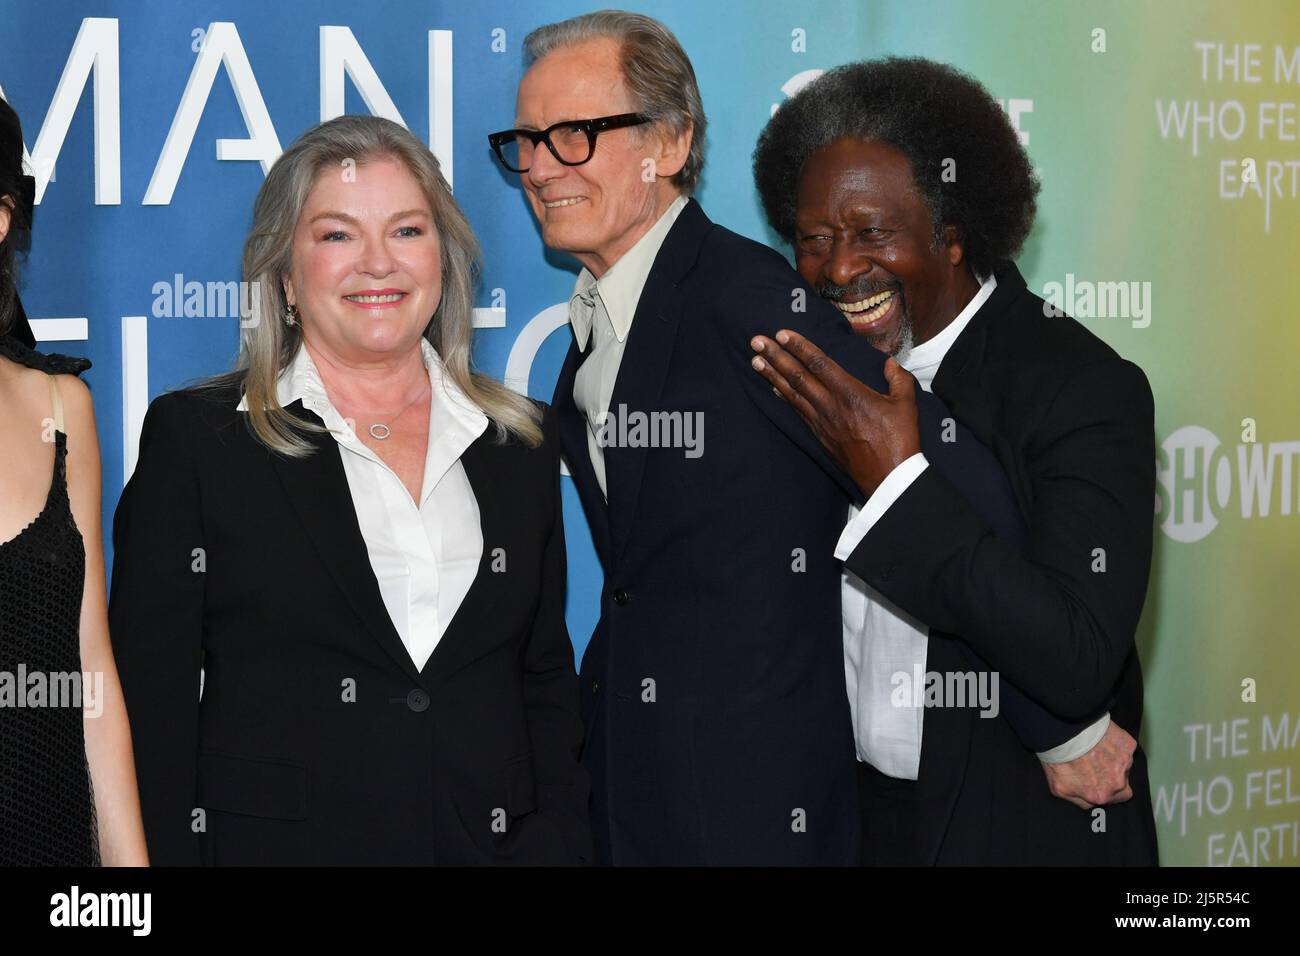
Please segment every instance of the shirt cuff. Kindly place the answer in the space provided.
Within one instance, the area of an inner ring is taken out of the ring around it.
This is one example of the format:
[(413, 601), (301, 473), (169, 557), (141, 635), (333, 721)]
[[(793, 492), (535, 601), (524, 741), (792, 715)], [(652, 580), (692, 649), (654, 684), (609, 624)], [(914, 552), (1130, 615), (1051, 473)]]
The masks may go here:
[(867, 500), (860, 512), (853, 516), (839, 538), (834, 555), (840, 561), (846, 561), (873, 526), (929, 465), (923, 453), (918, 452), (895, 467)]
[(1110, 723), (1110, 716), (1108, 712), (1097, 721), (1069, 740), (1045, 752), (1037, 753), (1040, 762), (1051, 764), (1066, 763), (1082, 757), (1092, 750), (1106, 733)]

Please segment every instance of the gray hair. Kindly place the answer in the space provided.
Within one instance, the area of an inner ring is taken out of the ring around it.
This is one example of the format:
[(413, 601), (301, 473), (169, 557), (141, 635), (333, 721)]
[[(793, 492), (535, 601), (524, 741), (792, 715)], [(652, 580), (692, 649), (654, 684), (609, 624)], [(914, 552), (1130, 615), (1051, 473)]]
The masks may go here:
[(417, 181), (429, 204), (441, 244), (442, 295), (423, 335), (439, 354), (449, 379), (494, 423), (498, 442), (514, 436), (533, 448), (542, 443), (539, 406), (496, 381), (471, 370), (472, 324), (475, 284), (479, 271), (479, 246), (471, 228), (441, 174), (438, 160), (414, 134), (395, 122), (375, 116), (348, 115), (319, 124), (301, 136), (276, 161), (255, 198), (252, 224), (243, 249), (243, 277), (250, 287), (252, 318), (243, 334), (235, 370), (197, 384), (200, 390), (239, 384), (245, 396), (250, 429), (263, 446), (291, 457), (307, 457), (313, 447), (301, 434), (302, 429), (321, 431), (321, 426), (303, 422), (280, 407), (276, 387), (279, 376), (293, 360), (303, 340), (301, 323), (289, 327), (282, 321), (287, 305), (282, 279), (291, 272), (293, 234), (310, 192), (321, 173), (388, 157), (401, 162)]
[(676, 38), (662, 23), (647, 16), (616, 10), (602, 10), (539, 27), (527, 35), (522, 43), (525, 69), (555, 50), (591, 40), (605, 38), (616, 40), (621, 44), (621, 67), (625, 83), (638, 110), (677, 137), (692, 130), (692, 142), (684, 166), (670, 181), (688, 196), (697, 188), (704, 166), (704, 149), (707, 120), (693, 67)]

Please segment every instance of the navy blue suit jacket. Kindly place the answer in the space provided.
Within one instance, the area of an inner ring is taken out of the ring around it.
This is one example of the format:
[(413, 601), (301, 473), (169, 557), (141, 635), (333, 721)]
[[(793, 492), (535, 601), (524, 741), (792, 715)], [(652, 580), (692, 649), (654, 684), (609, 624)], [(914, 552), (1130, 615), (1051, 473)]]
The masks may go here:
[[(884, 356), (851, 331), (839, 313), (813, 291), (777, 252), (711, 223), (693, 199), (683, 209), (656, 257), (638, 305), (610, 403), (614, 420), (658, 413), (699, 416), (703, 423), (702, 454), (630, 441), (604, 448), (608, 504), (590, 466), (585, 417), (573, 400), (573, 383), (583, 355), (571, 345), (553, 397), (564, 450), (605, 571), (600, 619), (581, 666), (585, 763), (593, 777), (592, 815), (599, 861), (620, 865), (695, 864), (854, 865), (861, 860), (854, 745), (843, 663), (839, 562), (832, 556), (851, 502), (863, 496), (801, 420), (751, 367), (751, 337), (788, 327), (805, 335), (860, 381), (885, 392)], [(993, 455), (950, 417), (937, 397), (918, 393), (922, 448), (936, 474), (949, 481), (999, 535), (1016, 544), (1024, 536), (1011, 487)], [(1035, 732), (1059, 743), (1078, 730), (1039, 712)]]

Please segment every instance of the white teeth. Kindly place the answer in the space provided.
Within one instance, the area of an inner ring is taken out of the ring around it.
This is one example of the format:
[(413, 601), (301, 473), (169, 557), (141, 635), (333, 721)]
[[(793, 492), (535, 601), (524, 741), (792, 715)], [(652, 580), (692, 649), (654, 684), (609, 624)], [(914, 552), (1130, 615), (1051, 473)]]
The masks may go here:
[(894, 291), (885, 291), (860, 301), (851, 303), (833, 302), (841, 311), (850, 314), (859, 313), (885, 302), (893, 297)]
[(577, 197), (544, 203), (545, 208), (554, 208), (564, 206), (571, 206), (583, 201), (583, 197)]
[(350, 301), (365, 303), (370, 303), (393, 302), (400, 300), (404, 294), (397, 294), (373, 295), (352, 295), (344, 296), (344, 298)]
[(884, 291), (859, 302), (849, 303), (833, 302), (840, 309), (853, 324), (862, 325), (869, 324), (879, 319), (890, 309), (894, 295), (894, 291)]

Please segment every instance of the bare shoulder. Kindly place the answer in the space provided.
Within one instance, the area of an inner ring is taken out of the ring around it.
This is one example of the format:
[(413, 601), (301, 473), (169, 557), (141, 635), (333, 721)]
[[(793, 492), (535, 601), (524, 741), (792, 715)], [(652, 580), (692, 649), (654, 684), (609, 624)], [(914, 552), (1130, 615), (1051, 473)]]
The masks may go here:
[(58, 374), (55, 378), (64, 407), (65, 420), (70, 428), (77, 424), (94, 428), (94, 417), (93, 398), (89, 388), (80, 378), (72, 374)]

